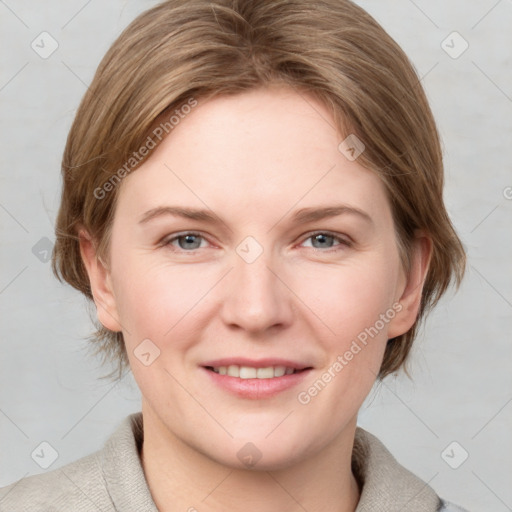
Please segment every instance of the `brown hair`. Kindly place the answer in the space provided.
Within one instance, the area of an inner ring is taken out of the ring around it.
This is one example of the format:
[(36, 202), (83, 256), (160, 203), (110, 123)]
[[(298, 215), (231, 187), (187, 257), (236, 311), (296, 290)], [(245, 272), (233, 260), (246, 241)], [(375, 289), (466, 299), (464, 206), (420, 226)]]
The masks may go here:
[[(108, 260), (109, 229), (112, 223), (118, 188), (115, 181), (137, 168), (142, 147), (148, 144), (159, 121), (168, 127), (173, 124), (165, 121), (183, 104), (220, 95), (235, 94), (258, 87), (283, 84), (323, 102), (332, 112), (341, 140), (353, 133), (367, 146), (358, 161), (376, 173), (386, 186), (394, 218), (398, 243), (404, 266), (408, 270), (411, 244), (417, 229), (423, 229), (433, 240), (433, 254), (423, 290), (419, 314), (415, 325), (406, 333), (388, 341), (379, 377), (383, 377), (403, 367), (424, 314), (434, 306), (454, 279), (459, 287), (465, 268), (465, 251), (451, 223), (443, 202), (443, 162), (438, 132), (419, 78), (404, 52), (370, 15), (348, 0), (250, 0), (168, 0), (140, 15), (119, 36), (100, 63), (93, 80), (80, 105), (68, 136), (62, 163), (63, 190), (56, 228), (57, 237), (52, 262), (55, 274), (92, 299), (89, 279), (81, 258), (77, 230), (81, 225), (98, 241), (98, 253)], [(129, 366), (122, 334), (112, 332), (99, 325), (93, 339), (98, 353), (118, 363), (119, 375)]]

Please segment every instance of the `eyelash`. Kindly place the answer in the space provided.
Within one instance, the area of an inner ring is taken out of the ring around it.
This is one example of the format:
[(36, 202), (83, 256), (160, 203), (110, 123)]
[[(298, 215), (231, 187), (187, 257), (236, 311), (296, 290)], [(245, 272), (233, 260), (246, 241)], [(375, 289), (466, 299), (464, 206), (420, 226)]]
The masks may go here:
[[(316, 251), (327, 253), (336, 252), (344, 248), (352, 247), (352, 242), (334, 233), (327, 231), (317, 231), (309, 234), (304, 238), (302, 243), (319, 235), (326, 235), (333, 238), (335, 241), (339, 242), (337, 246), (325, 250), (312, 247), (310, 247)], [(178, 252), (194, 254), (200, 248), (188, 251), (172, 246), (172, 242), (189, 235), (200, 237), (202, 239), (208, 241), (201, 233), (191, 231), (189, 232), (183, 232), (163, 240), (160, 245), (166, 247), (171, 246)]]
[(333, 238), (336, 241), (340, 243), (333, 248), (326, 250), (319, 249), (311, 247), (317, 251), (326, 252), (335, 252), (344, 248), (352, 247), (352, 241), (346, 238), (344, 238), (334, 233), (327, 231), (317, 231), (309, 234), (304, 240), (305, 241), (313, 238), (318, 235), (326, 235)]

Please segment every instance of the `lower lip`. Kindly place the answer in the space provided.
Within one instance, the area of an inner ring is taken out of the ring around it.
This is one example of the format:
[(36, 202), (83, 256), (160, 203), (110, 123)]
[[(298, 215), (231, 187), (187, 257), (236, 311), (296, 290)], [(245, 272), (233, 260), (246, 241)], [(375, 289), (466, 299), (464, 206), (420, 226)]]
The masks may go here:
[(270, 398), (282, 392), (290, 389), (302, 382), (306, 376), (310, 373), (311, 369), (304, 370), (300, 372), (288, 375), (266, 379), (259, 379), (255, 378), (249, 379), (242, 379), (225, 375), (221, 375), (213, 371), (203, 367), (202, 370), (206, 372), (214, 384), (235, 395), (244, 398), (256, 400), (261, 399)]

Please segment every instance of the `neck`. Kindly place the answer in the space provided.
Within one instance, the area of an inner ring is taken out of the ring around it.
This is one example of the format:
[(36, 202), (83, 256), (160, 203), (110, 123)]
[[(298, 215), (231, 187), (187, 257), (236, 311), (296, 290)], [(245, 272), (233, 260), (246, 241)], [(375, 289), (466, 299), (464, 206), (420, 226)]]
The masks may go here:
[(142, 465), (151, 494), (159, 512), (175, 512), (179, 511), (202, 512), (232, 511), (257, 512), (273, 510), (284, 512), (329, 510), (335, 512), (354, 512), (359, 499), (359, 488), (351, 469), (352, 450), (356, 424), (355, 420), (338, 437), (333, 443), (306, 460), (302, 460), (287, 468), (273, 471), (260, 471), (231, 468), (217, 462), (178, 439), (149, 411), (143, 409), (144, 439), (141, 452)]

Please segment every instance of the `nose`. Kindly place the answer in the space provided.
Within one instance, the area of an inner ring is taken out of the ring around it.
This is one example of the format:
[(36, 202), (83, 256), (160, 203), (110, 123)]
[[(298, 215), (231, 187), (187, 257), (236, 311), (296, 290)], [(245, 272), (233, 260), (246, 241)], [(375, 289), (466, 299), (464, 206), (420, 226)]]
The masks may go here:
[(245, 260), (237, 254), (234, 255), (234, 266), (227, 277), (227, 284), (224, 289), (221, 317), (224, 323), (231, 329), (241, 329), (254, 334), (288, 326), (293, 322), (293, 294), (286, 284), (287, 279), (282, 265), (273, 259), (264, 251), (255, 261), (249, 262)]

